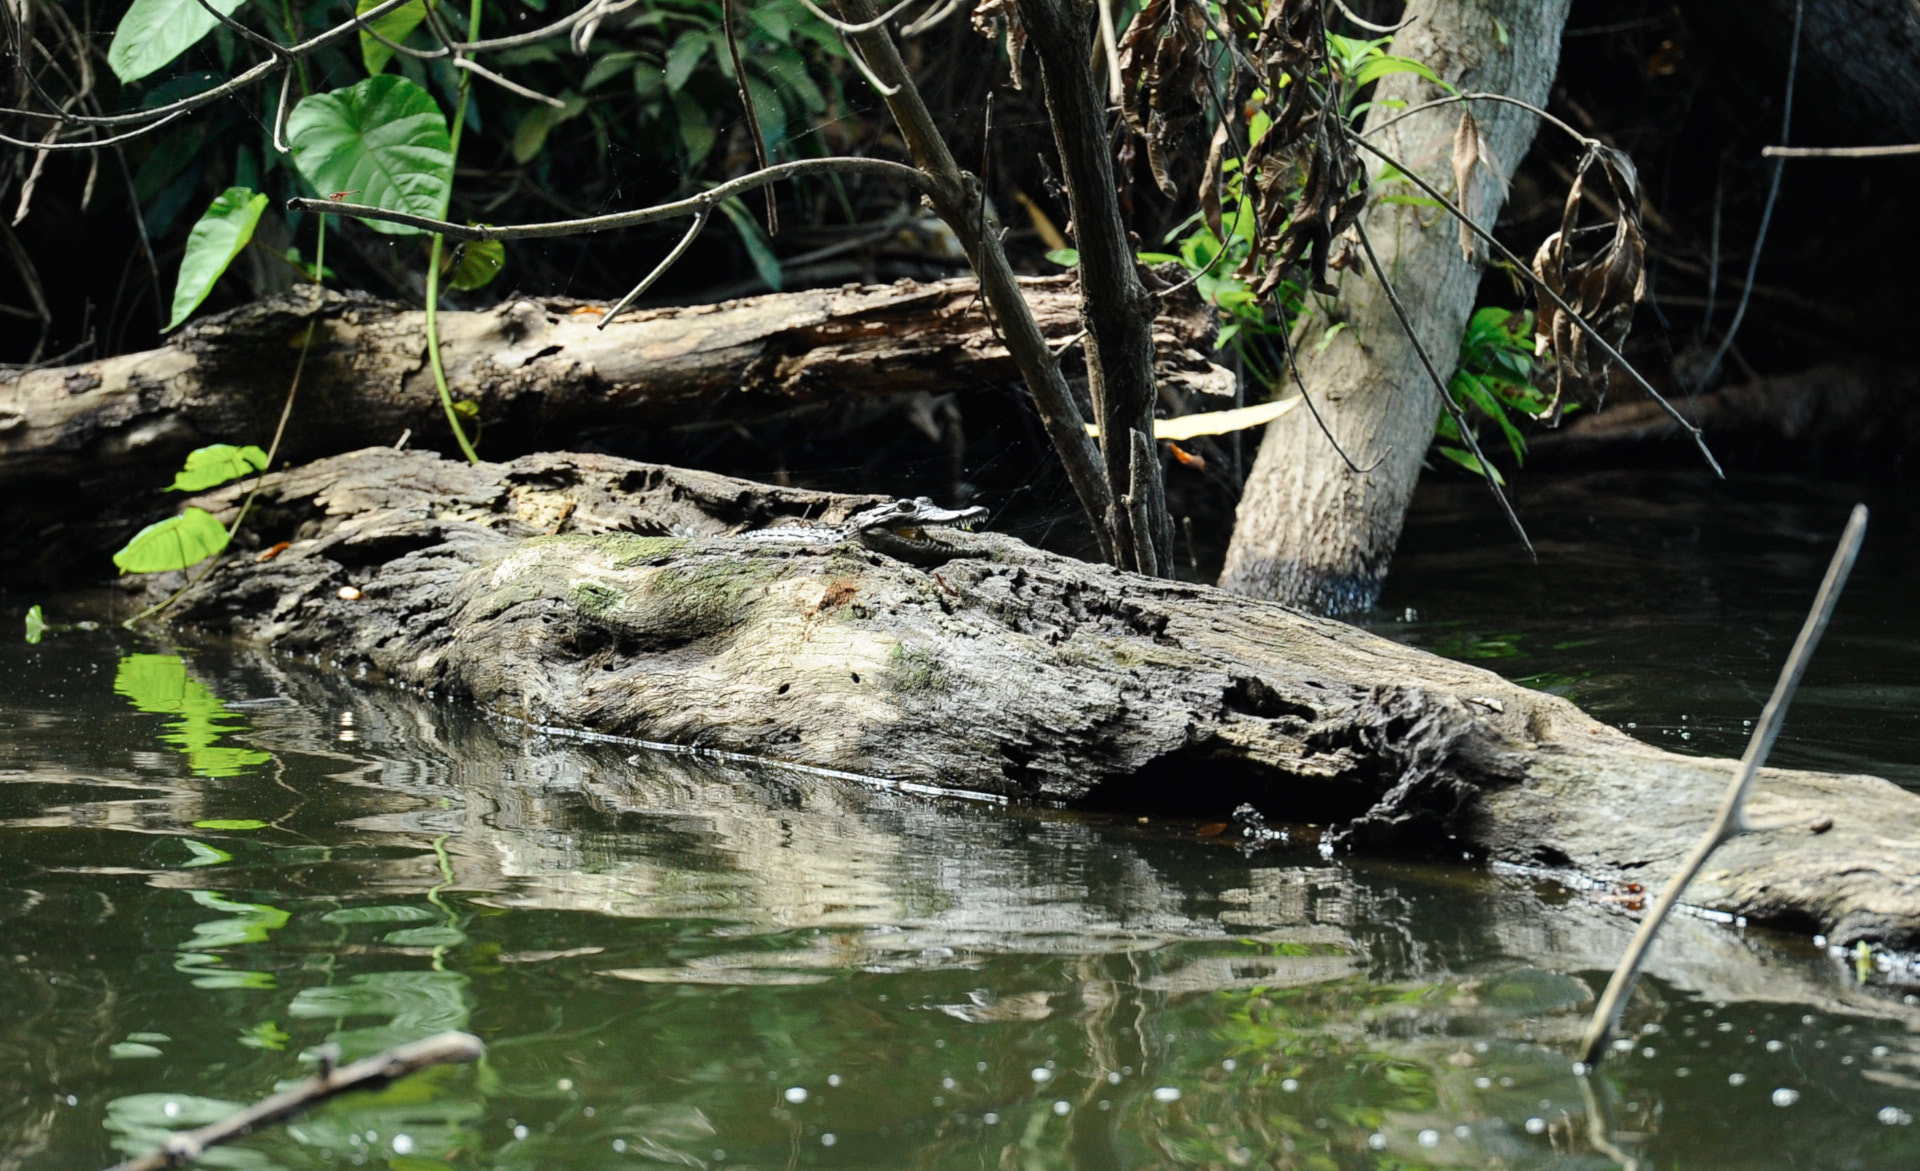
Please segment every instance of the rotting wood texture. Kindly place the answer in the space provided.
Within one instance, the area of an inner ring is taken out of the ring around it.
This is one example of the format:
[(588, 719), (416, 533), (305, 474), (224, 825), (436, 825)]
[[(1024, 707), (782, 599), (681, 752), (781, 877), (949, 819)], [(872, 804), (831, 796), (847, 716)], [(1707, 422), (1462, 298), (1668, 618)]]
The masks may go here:
[[(1004, 346), (982, 313), (975, 281), (961, 279), (767, 295), (719, 304), (626, 312), (601, 331), (601, 306), (519, 297), (489, 310), (439, 314), (442, 355), (455, 397), (476, 405), (493, 451), (557, 445), (581, 425), (663, 426), (709, 417), (743, 420), (817, 401), (971, 389), (1020, 377)], [(300, 291), (208, 319), (184, 331), (164, 348), (71, 366), (0, 374), (0, 486), (29, 492), (74, 476), (149, 484), (157, 466), (169, 474), (188, 450), (212, 442), (267, 444), (284, 401), (309, 322), (316, 323), (294, 420), (281, 455), (293, 462), (394, 441), (409, 429), (420, 446), (441, 447), (447, 428), (426, 361), (422, 312), (367, 296)], [(1192, 295), (1170, 300), (1154, 325), (1157, 371), (1170, 387), (1187, 393), (1232, 395), (1234, 375), (1209, 361), (1215, 327), (1210, 308)], [(1080, 329), (1078, 292), (1071, 277), (1023, 279), (1021, 289), (1050, 341), (1062, 344)], [(1080, 365), (1076, 347), (1062, 361)]]
[[(477, 466), (376, 448), (268, 477), (251, 537), (292, 545), (272, 561), (234, 556), (186, 594), (168, 620), (478, 704), (529, 722), (750, 753), (905, 782), (1033, 800), (1224, 814), (1245, 800), (1272, 820), (1327, 825), (1331, 841), (1362, 849), (1441, 850), (1657, 888), (1711, 814), (1735, 762), (1678, 756), (1637, 742), (1555, 698), (1333, 621), (1204, 586), (1148, 578), (1040, 552), (1001, 534), (973, 535), (991, 555), (918, 569), (858, 547), (731, 541), (725, 533), (794, 518), (833, 522), (873, 499), (804, 492), (600, 456), (548, 454)], [(1753, 921), (1906, 947), (1920, 943), (1920, 800), (1880, 779), (1767, 769), (1752, 814), (1771, 829), (1730, 842), (1692, 889), (1697, 902)], [(229, 516), (241, 491), (229, 487), (199, 502)]]

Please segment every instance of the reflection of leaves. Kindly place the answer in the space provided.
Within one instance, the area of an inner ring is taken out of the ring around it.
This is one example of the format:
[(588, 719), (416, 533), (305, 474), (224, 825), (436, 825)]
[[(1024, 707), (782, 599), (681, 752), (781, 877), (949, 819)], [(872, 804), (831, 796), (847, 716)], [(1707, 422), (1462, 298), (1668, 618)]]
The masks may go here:
[(376, 905), (370, 906), (343, 908), (326, 913), (322, 919), (330, 923), (347, 925), (356, 924), (388, 924), (429, 921), (439, 918), (437, 914), (426, 908), (409, 905)]
[(293, 1017), (305, 1019), (334, 1019), (358, 1016), (378, 1016), (390, 1018), (386, 1025), (340, 1031), (332, 1035), (348, 1060), (439, 1032), (466, 1028), (469, 1017), (467, 976), (454, 972), (408, 971), (373, 973), (355, 976), (347, 984), (301, 989), (288, 1008)]
[(267, 752), (217, 745), (222, 736), (245, 728), (228, 722), (238, 720), (221, 701), (188, 675), (183, 659), (173, 655), (135, 654), (121, 658), (114, 684), (115, 692), (128, 698), (139, 711), (180, 716), (178, 720), (169, 723), (160, 738), (185, 753), (194, 774), (209, 777), (231, 776), (272, 759)]
[[(199, 1127), (226, 1118), (242, 1109), (242, 1103), (173, 1092), (159, 1092), (124, 1096), (108, 1103), (103, 1127), (113, 1135), (112, 1146), (123, 1153), (143, 1155), (161, 1147), (173, 1130)], [(268, 1166), (265, 1155), (256, 1154), (249, 1166)], [(221, 1148), (223, 1154), (245, 1148)], [(229, 1166), (235, 1165), (232, 1161), (222, 1160)]]
[(243, 1031), (237, 1039), (241, 1045), (254, 1049), (277, 1052), (284, 1050), (292, 1035), (281, 1029), (275, 1021), (265, 1021)]

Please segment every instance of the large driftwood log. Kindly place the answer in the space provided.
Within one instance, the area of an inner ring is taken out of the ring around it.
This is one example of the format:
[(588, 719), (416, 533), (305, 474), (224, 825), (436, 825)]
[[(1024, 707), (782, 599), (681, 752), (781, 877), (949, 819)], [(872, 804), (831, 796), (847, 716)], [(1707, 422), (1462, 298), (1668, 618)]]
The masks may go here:
[[(535, 445), (558, 446), (582, 424), (666, 425), (714, 415), (741, 421), (813, 401), (961, 390), (1018, 379), (1018, 371), (984, 315), (972, 279), (766, 295), (721, 304), (626, 312), (602, 331), (600, 306), (522, 298), (481, 311), (439, 315), (443, 359), (454, 395), (477, 406), (491, 450), (517, 455)], [(225, 313), (185, 330), (164, 348), (66, 367), (0, 374), (0, 488), (14, 498), (50, 483), (69, 496), (78, 477), (150, 486), (165, 479), (187, 451), (208, 442), (267, 443), (279, 415), (309, 323), (315, 326), (294, 422), (281, 453), (293, 462), (394, 441), (409, 429), (422, 447), (452, 446), (426, 358), (422, 312), (369, 297), (301, 291)], [(1168, 302), (1154, 330), (1162, 379), (1189, 392), (1233, 393), (1233, 374), (1208, 362), (1214, 328), (1210, 308), (1193, 296)], [(1078, 293), (1071, 277), (1025, 279), (1020, 285), (1049, 339), (1061, 344), (1080, 330)]]
[[(1025, 799), (1218, 812), (1251, 801), (1271, 819), (1328, 826), (1331, 841), (1354, 846), (1456, 850), (1503, 862), (1575, 870), (1593, 879), (1658, 885), (1710, 815), (1734, 762), (1677, 756), (1634, 741), (1556, 698), (1279, 604), (1058, 558), (994, 533), (977, 535), (979, 556), (917, 569), (858, 547), (730, 540), (728, 530), (796, 517), (833, 521), (866, 502), (595, 456), (544, 455), (473, 467), (424, 455), (369, 449), (267, 478), (257, 537), (291, 545), (270, 561), (236, 556), (186, 593), (169, 618), (421, 689), (470, 697), (490, 709), (534, 723), (761, 755), (908, 784)], [(1750, 919), (1906, 947), (1920, 942), (1920, 799), (1876, 778), (1768, 770), (1753, 814), (1774, 829), (1736, 839), (1692, 889), (1699, 903)], [(220, 513), (236, 506), (237, 488), (201, 501)]]

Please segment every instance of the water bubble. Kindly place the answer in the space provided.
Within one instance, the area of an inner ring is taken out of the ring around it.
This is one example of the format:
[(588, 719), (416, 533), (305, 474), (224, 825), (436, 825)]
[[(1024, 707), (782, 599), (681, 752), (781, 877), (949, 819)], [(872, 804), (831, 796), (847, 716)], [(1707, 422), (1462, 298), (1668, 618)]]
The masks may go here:
[(1114, 1085), (1120, 1084), (1123, 1079), (1121, 1074), (1117, 1071), (1109, 1071), (1106, 1076), (1108, 1083)]
[(163, 1114), (168, 1117), (175, 1117), (180, 1114), (181, 1108), (178, 1102), (169, 1100), (162, 1107)]
[(943, 1077), (941, 1084), (944, 1089), (951, 1090), (955, 1088), (956, 1084), (955, 1080), (951, 1077)]
[(1527, 1119), (1524, 1126), (1527, 1133), (1536, 1135), (1544, 1133), (1547, 1128), (1547, 1122), (1542, 1118), (1535, 1116)]
[(570, 1091), (574, 1088), (574, 1083), (571, 1078), (559, 1078), (556, 1084), (558, 1089), (563, 1092)]
[(615, 1138), (611, 1143), (612, 1149), (617, 1153), (624, 1153), (627, 1148), (627, 1145), (624, 1139)]
[(1222, 1069), (1227, 1072), (1233, 1072), (1237, 1067), (1235, 1060), (1231, 1058), (1226, 1058), (1221, 1063)]
[(808, 1097), (808, 1092), (803, 1086), (792, 1086), (784, 1091), (783, 1097), (788, 1103), (797, 1104), (804, 1103)]
[(1492, 1085), (1492, 1079), (1485, 1076), (1480, 1076), (1475, 1078), (1473, 1083), (1477, 1089), (1490, 1089)]
[(820, 1139), (821, 1145), (828, 1147), (834, 1146), (837, 1142), (837, 1136), (831, 1132), (821, 1134)]
[(837, 1087), (841, 1085), (842, 1078), (837, 1073), (833, 1074), (829, 1074), (826, 1080), (827, 1084), (831, 1087)]
[(1887, 1106), (1878, 1111), (1876, 1116), (1879, 1122), (1885, 1125), (1906, 1125), (1911, 1123), (1912, 1118), (1909, 1113), (1897, 1107)]
[(1383, 1150), (1387, 1148), (1388, 1144), (1388, 1139), (1383, 1133), (1375, 1132), (1368, 1137), (1368, 1144), (1371, 1149), (1378, 1150)]
[(1054, 1114), (1058, 1116), (1063, 1116), (1069, 1113), (1071, 1109), (1071, 1104), (1065, 1100), (1056, 1100), (1053, 1104), (1052, 1109)]
[(1870, 1051), (1872, 1056), (1876, 1058), (1883, 1058), (1889, 1055), (1890, 1049), (1884, 1045), (1875, 1045)]
[(68, 1094), (65, 1099), (67, 1105), (72, 1106), (77, 1106), (79, 1098), (76, 1095)]
[(931, 1104), (936, 1107), (944, 1106), (945, 1102), (944, 1096), (940, 1095), (934, 1095), (931, 1100)]
[(1459, 1124), (1454, 1127), (1453, 1132), (1454, 1136), (1459, 1139), (1464, 1140), (1468, 1139), (1472, 1135), (1471, 1127), (1465, 1124)]
[(408, 1135), (403, 1133), (395, 1135), (391, 1142), (391, 1149), (397, 1154), (404, 1155), (411, 1154), (415, 1148), (414, 1140)]
[(1097, 1108), (1102, 1111), (1109, 1111), (1111, 1105), (1110, 1101), (1106, 1099), (1100, 1099), (1097, 1103)]
[(1641, 1058), (1650, 1059), (1656, 1056), (1657, 1050), (1651, 1046), (1645, 1046), (1640, 1051)]
[(990, 1126), (996, 1124), (999, 1120), (999, 1116), (997, 1112), (989, 1111), (982, 1115), (982, 1119), (983, 1123)]
[(1179, 1088), (1171, 1086), (1156, 1087), (1152, 1092), (1152, 1096), (1157, 1102), (1169, 1103), (1181, 1100), (1182, 1092)]
[(512, 1131), (513, 1137), (517, 1140), (524, 1140), (528, 1137), (529, 1131), (528, 1127), (523, 1124), (514, 1126)]
[[(1815, 1022), (1815, 1017), (1809, 1013), (1801, 1017), (1800, 1023), (1804, 1025), (1813, 1025)], [(1816, 940), (1820, 940), (1822, 937), (1816, 937)]]
[(1632, 1039), (1622, 1038), (1612, 1042), (1612, 1047), (1615, 1051), (1624, 1053), (1632, 1050), (1634, 1046)]
[(1434, 1147), (1438, 1145), (1441, 1137), (1438, 1131), (1434, 1129), (1424, 1129), (1417, 1135), (1417, 1142), (1423, 1147)]
[(1691, 1072), (1689, 1067), (1681, 1066), (1674, 1069), (1674, 1077), (1689, 1077)]
[(1299, 1083), (1297, 1079), (1291, 1078), (1285, 1078), (1281, 1083), (1281, 1089), (1287, 1093), (1295, 1093), (1299, 1088)]
[(1800, 1099), (1800, 1091), (1787, 1087), (1781, 1087), (1773, 1091), (1771, 1098), (1774, 1105), (1778, 1107), (1790, 1107)]
[(1035, 1067), (1031, 1072), (1031, 1077), (1034, 1082), (1038, 1084), (1043, 1084), (1049, 1081), (1053, 1076), (1052, 1071), (1044, 1067)]
[(1730, 1086), (1737, 1087), (1745, 1084), (1746, 1076), (1742, 1073), (1735, 1072), (1729, 1075), (1727, 1081)]
[(1733, 1027), (1731, 1022), (1723, 1021), (1716, 1025), (1716, 1030), (1723, 1033), (1732, 1031)]
[[(986, 1073), (989, 1067), (987, 1062), (979, 1060), (976, 1064), (976, 1071), (982, 1073)], [(838, 1085), (837, 1080), (829, 1083)]]
[(1785, 1047), (1782, 1041), (1775, 1039), (1770, 1039), (1765, 1044), (1765, 1048), (1767, 1052), (1774, 1053), (1780, 1052)]

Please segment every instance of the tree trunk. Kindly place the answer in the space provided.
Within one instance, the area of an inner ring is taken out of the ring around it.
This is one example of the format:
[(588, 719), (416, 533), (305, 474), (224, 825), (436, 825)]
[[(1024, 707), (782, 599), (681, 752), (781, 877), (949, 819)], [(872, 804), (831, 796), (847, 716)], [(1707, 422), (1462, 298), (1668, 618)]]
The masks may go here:
[[(1331, 841), (1364, 848), (1463, 851), (1509, 863), (1571, 868), (1595, 880), (1657, 884), (1710, 817), (1734, 764), (1667, 754), (1599, 724), (1560, 698), (1281, 605), (1044, 554), (999, 534), (954, 535), (961, 557), (913, 567), (851, 542), (742, 541), (723, 534), (789, 517), (834, 523), (865, 502), (598, 456), (549, 454), (478, 466), (374, 448), (266, 478), (250, 539), (290, 544), (274, 558), (231, 557), (185, 594), (169, 619), (436, 694), (464, 696), (527, 723), (764, 756), (900, 787), (1205, 813), (1222, 819), (1244, 801), (1276, 821), (1326, 826)], [(1689, 900), (1760, 921), (1904, 947), (1920, 943), (1920, 798), (1873, 778), (1768, 770), (1754, 816), (1766, 829), (1726, 846)], [(201, 499), (217, 515), (232, 515), (243, 484)]]
[[(1222, 587), (1332, 614), (1363, 610), (1377, 598), (1442, 403), (1371, 271), (1347, 273), (1333, 317), (1348, 324), (1324, 350), (1301, 346), (1301, 373), (1330, 430), (1364, 474), (1352, 473), (1306, 411), (1294, 411), (1269, 426), (1245, 489), (1221, 581)], [(1451, 0), (1412, 0), (1405, 13), (1413, 22), (1395, 37), (1390, 52), (1423, 62), (1464, 91), (1495, 91), (1543, 105), (1555, 72), (1568, 0), (1497, 0), (1475, 5)], [(1462, 259), (1457, 222), (1429, 208), (1377, 201), (1362, 215), (1364, 226), (1442, 379), (1451, 372), (1482, 268)], [(1445, 189), (1461, 106), (1447, 105), (1402, 120), (1371, 138), (1385, 153)], [(1509, 104), (1475, 103), (1473, 112), (1501, 174), (1510, 174), (1534, 137), (1536, 117)], [(1440, 90), (1408, 73), (1382, 79), (1375, 100), (1399, 99), (1410, 104), (1440, 96)], [(1473, 183), (1465, 209), (1482, 225), (1491, 225), (1506, 195), (1502, 182)], [(1409, 186), (1380, 182), (1380, 166), (1371, 160), (1377, 195), (1420, 194)], [(1375, 104), (1369, 124), (1397, 116), (1397, 109)]]
[[(442, 353), (454, 395), (478, 406), (490, 450), (519, 455), (537, 442), (557, 446), (580, 425), (616, 423), (659, 426), (716, 415), (745, 420), (813, 401), (951, 391), (1017, 379), (1020, 374), (980, 309), (977, 283), (962, 280), (765, 295), (722, 304), (624, 313), (603, 331), (599, 307), (564, 301), (513, 300), (488, 311), (440, 314)], [(426, 360), (421, 312), (393, 303), (330, 293), (320, 302), (304, 291), (219, 315), (183, 332), (162, 349), (0, 377), (0, 486), (16, 504), (39, 485), (71, 496), (75, 477), (114, 477), (109, 491), (162, 484), (188, 449), (214, 442), (267, 444), (287, 392), (307, 326), (317, 322), (283, 456), (296, 461), (393, 441), (410, 428), (420, 446), (440, 446), (447, 431)], [(1210, 310), (1196, 299), (1167, 305), (1153, 332), (1161, 374), (1188, 389), (1230, 395), (1233, 376), (1208, 360), (1214, 328)], [(1061, 342), (1079, 329), (1079, 298), (1071, 277), (1028, 279), (1020, 287), (1049, 338)]]

